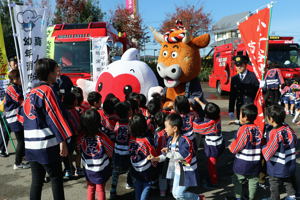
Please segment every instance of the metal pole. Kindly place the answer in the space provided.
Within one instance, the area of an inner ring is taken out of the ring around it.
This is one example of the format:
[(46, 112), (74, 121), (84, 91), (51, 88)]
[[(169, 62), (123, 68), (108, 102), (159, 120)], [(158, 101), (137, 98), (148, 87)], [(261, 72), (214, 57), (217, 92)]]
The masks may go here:
[[(11, 7), (15, 6), (15, 3), (11, 4), (10, 0), (8, 0), (8, 4), (10, 17), (13, 34), (13, 37), (15, 46), (17, 59), (18, 61), (18, 65), (20, 76), (21, 82), (23, 86), (24, 84), (23, 77), (23, 73), (21, 67), (21, 62), (19, 54), (19, 50), (16, 37), (17, 37), (17, 35), (15, 29), (14, 21), (12, 15)], [(23, 93), (25, 96), (26, 90), (25, 92), (23, 87)]]
[(5, 149), (7, 154), (9, 154), (6, 143), (6, 139), (5, 138), (3, 129), (2, 124), (2, 116), (1, 118), (0, 125), (0, 129), (3, 142)]
[(15, 151), (16, 153), (16, 148), (11, 135), (9, 130), (7, 126), (6, 119), (5, 121), (4, 116), (1, 112), (0, 115), (0, 116), (2, 120), (5, 127), (5, 129), (8, 135), (10, 141), (11, 141), (13, 148)]

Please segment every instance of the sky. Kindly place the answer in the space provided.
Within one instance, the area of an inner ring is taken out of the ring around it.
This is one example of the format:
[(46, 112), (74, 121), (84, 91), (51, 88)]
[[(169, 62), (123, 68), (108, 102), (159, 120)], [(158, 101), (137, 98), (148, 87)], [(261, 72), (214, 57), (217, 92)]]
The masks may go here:
[[(148, 27), (151, 26), (157, 29), (167, 17), (167, 14), (171, 14), (175, 12), (176, 7), (184, 7), (187, 5), (193, 5), (197, 8), (203, 6), (205, 12), (211, 13), (212, 25), (222, 18), (226, 16), (248, 11), (254, 11), (257, 9), (261, 8), (271, 2), (270, 0), (138, 0), (138, 5), (139, 13), (143, 20), (144, 25)], [(300, 6), (300, 0), (276, 0), (274, 4), (272, 11), (270, 34), (285, 36), (295, 36), (294, 42), (300, 43), (300, 14), (299, 10)], [(125, 5), (126, 0), (98, 0), (102, 11), (106, 12), (106, 20), (108, 20), (110, 15), (110, 11), (114, 10), (120, 5), (126, 6)], [(151, 55), (155, 51), (152, 49), (159, 49), (160, 47), (158, 44), (154, 43), (152, 38), (150, 43), (146, 45), (147, 52), (146, 53)], [(149, 30), (149, 36), (153, 37)]]

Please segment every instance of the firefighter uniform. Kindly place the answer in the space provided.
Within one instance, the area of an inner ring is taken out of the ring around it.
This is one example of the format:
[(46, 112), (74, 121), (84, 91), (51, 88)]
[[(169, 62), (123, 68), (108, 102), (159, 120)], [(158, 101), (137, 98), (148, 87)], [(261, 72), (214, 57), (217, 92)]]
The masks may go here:
[[(246, 71), (240, 74), (238, 74), (232, 77), (231, 81), (231, 85), (229, 101), (229, 113), (233, 113), (236, 106), (236, 112), (238, 120), (241, 106), (245, 104), (253, 103), (258, 89), (259, 87), (259, 82), (253, 72), (246, 70)], [(235, 65), (240, 66), (244, 63), (248, 63), (248, 57), (244, 56), (235, 56), (233, 59), (235, 63)]]

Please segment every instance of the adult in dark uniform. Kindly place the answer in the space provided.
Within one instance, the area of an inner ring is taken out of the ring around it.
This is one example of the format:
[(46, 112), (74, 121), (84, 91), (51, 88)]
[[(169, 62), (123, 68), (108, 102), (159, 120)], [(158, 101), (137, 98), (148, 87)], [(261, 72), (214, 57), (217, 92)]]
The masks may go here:
[(74, 86), (71, 80), (68, 76), (62, 75), (61, 74), (61, 70), (59, 66), (58, 75), (56, 81), (53, 85), (53, 88), (55, 92), (58, 96), (61, 101), (63, 98), (63, 96), (67, 95), (72, 92), (71, 91), (72, 87)]
[(239, 119), (240, 111), (241, 106), (245, 104), (254, 103), (254, 100), (259, 87), (259, 82), (256, 77), (254, 73), (248, 70), (247, 69), (247, 63), (249, 62), (249, 58), (246, 56), (240, 55), (233, 57), (233, 59), (236, 68), (237, 74), (237, 75), (233, 76), (231, 80), (231, 85), (229, 103), (229, 115), (232, 120), (234, 117), (234, 111), (236, 108), (236, 113), (237, 119)]

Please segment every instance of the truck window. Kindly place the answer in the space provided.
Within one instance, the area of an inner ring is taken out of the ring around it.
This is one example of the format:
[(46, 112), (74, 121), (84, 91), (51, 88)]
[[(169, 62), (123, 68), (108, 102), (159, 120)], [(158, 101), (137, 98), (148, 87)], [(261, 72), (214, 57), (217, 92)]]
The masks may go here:
[(73, 42), (55, 43), (55, 55), (54, 59), (61, 65), (62, 73), (91, 73), (90, 64), (90, 43), (89, 41), (85, 41), (83, 42)]
[(300, 64), (299, 50), (297, 45), (293, 44), (284, 44), (286, 45), (278, 44), (270, 44), (269, 47), (268, 60), (269, 64), (273, 66), (273, 67), (282, 68), (298, 68)]

